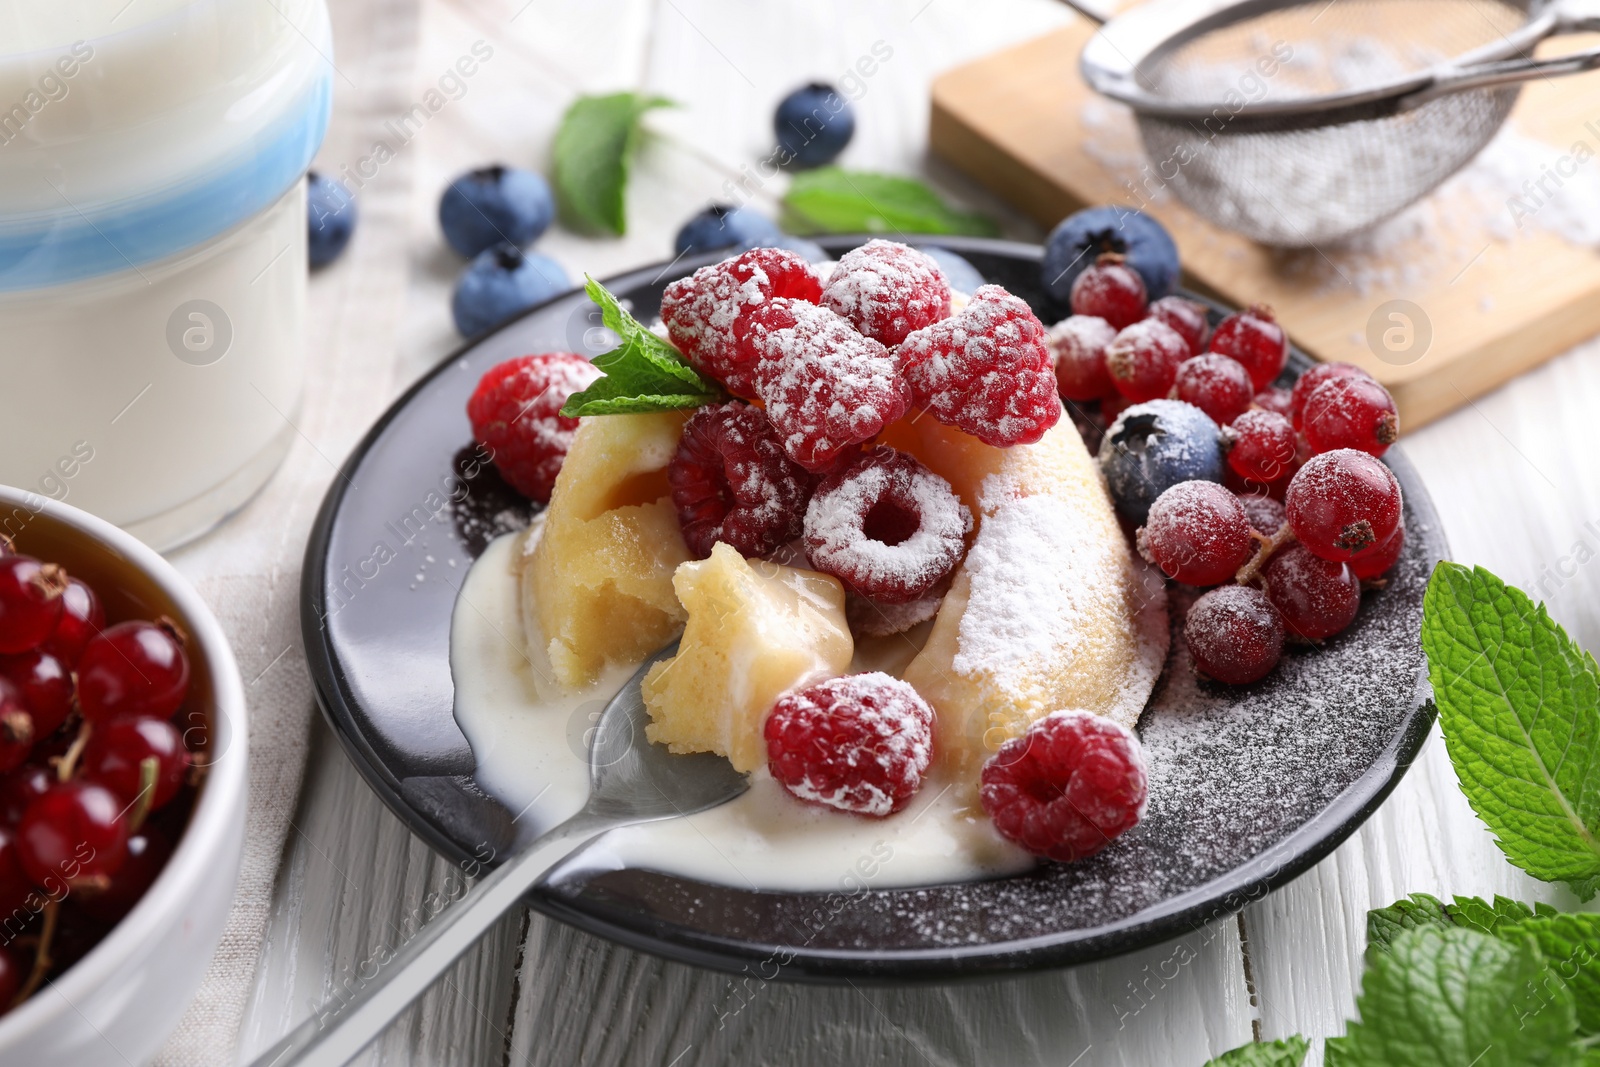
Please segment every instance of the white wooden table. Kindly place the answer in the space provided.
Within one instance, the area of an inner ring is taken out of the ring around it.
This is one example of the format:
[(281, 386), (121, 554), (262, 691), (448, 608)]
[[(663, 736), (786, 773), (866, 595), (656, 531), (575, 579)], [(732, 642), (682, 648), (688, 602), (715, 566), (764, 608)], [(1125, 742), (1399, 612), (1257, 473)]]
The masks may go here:
[[(384, 270), (342, 279), (335, 270), (312, 280), (328, 332), (312, 339), (316, 358), (337, 361), (360, 345), (391, 344), (393, 373), (369, 388), (392, 396), (454, 346), (446, 303), (458, 262), (441, 244), (432, 213), (439, 190), (456, 171), (495, 160), (544, 168), (555, 123), (574, 93), (632, 88), (671, 96), (682, 108), (653, 114), (630, 194), (630, 235), (605, 242), (553, 231), (540, 245), (577, 273), (603, 274), (668, 257), (674, 229), (770, 147), (770, 111), (784, 91), (811, 78), (838, 79), (880, 40), (894, 53), (866, 82), (847, 165), (924, 175), (951, 195), (1003, 219), (1010, 234), (1037, 241), (1040, 232), (924, 155), (928, 83), (939, 70), (1058, 25), (1071, 15), (1049, 0), (908, 0), (904, 2), (680, 0), (333, 0), (339, 73), (335, 122), (319, 166), (362, 175), (363, 241), (384, 241), (394, 252)], [(1357, 834), (1311, 872), (1241, 914), (1176, 942), (1101, 964), (1001, 981), (917, 988), (815, 988), (737, 980), (635, 953), (527, 913), (509, 917), (360, 1061), (390, 1064), (928, 1064), (1193, 1065), (1256, 1036), (1337, 1034), (1353, 1008), (1368, 909), (1415, 890), (1575, 902), (1507, 866), (1461, 796), (1437, 736), (1388, 802)], [(1581, 642), (1600, 648), (1600, 568), (1577, 565), (1600, 549), (1600, 465), (1591, 437), (1600, 405), (1600, 349), (1581, 349), (1405, 441), (1440, 510), (1454, 555), (1537, 592)], [(415, 923), (423, 898), (451, 873), (368, 790), (319, 719), (241, 1040), (246, 1061)], [(480, 39), (494, 55), (388, 159), (371, 162), (374, 142)], [(343, 316), (331, 304), (356, 287), (376, 288), (391, 321)], [(347, 452), (365, 425), (331, 423), (305, 444), (336, 460)], [(757, 189), (759, 205), (771, 211), (776, 185)]]

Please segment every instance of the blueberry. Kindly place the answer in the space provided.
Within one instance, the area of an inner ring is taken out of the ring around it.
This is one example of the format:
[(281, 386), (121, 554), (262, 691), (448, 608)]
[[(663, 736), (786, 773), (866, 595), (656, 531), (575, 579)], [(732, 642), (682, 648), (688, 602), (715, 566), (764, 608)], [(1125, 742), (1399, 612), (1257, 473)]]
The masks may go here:
[(1118, 513), (1131, 523), (1142, 526), (1155, 499), (1170, 486), (1189, 480), (1224, 481), (1224, 460), (1218, 426), (1199, 408), (1181, 401), (1160, 399), (1127, 407), (1107, 431), (1097, 455)]
[(465, 269), (458, 281), (452, 299), (452, 312), (457, 332), (467, 337), (476, 335), (522, 311), (571, 288), (567, 274), (559, 264), (547, 256), (525, 252), (510, 243), (503, 243), (479, 253)]
[(348, 244), (357, 220), (358, 211), (353, 197), (341, 183), (313, 171), (308, 174), (307, 197), (309, 263), (312, 268), (322, 267), (338, 258)]
[(688, 220), (678, 232), (675, 239), (675, 251), (679, 256), (697, 254), (730, 247), (752, 247), (771, 243), (781, 235), (777, 225), (771, 220), (748, 208), (736, 208), (721, 204), (713, 204)]
[(822, 262), (830, 258), (829, 254), (818, 244), (808, 239), (780, 232), (775, 235), (770, 235), (757, 239), (749, 239), (738, 246), (741, 251), (759, 247), (774, 247), (788, 250), (813, 263)]
[(855, 125), (853, 109), (848, 101), (831, 86), (824, 83), (812, 83), (793, 91), (779, 103), (774, 120), (774, 128), (778, 145), (791, 159), (779, 159), (780, 164), (805, 168), (818, 167), (832, 162), (844, 149), (851, 139)]
[(955, 291), (971, 295), (987, 281), (979, 272), (967, 259), (948, 249), (937, 246), (924, 246), (919, 249), (934, 260), (951, 289)]
[(530, 171), (499, 165), (469, 171), (456, 178), (444, 191), (439, 202), (438, 217), (447, 243), (461, 256), (470, 257), (505, 241), (525, 249), (550, 226), (554, 212), (552, 194), (544, 178)]
[(1140, 211), (1113, 206), (1087, 208), (1070, 216), (1057, 225), (1047, 239), (1042, 266), (1042, 283), (1052, 297), (1065, 304), (1075, 279), (1100, 253), (1109, 251), (1125, 254), (1128, 264), (1141, 275), (1151, 301), (1169, 294), (1178, 278), (1179, 262), (1176, 245), (1164, 227), (1154, 219)]

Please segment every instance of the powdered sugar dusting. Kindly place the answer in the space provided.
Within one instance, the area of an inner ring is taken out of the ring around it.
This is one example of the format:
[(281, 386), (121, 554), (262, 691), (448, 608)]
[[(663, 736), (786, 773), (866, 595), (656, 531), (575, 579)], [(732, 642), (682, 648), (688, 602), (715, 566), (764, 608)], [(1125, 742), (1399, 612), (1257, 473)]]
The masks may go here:
[(1045, 339), (1047, 348), (1055, 361), (1065, 358), (1083, 360), (1103, 357), (1104, 350), (1118, 334), (1106, 320), (1097, 316), (1072, 315), (1050, 328)]
[(950, 312), (951, 291), (936, 263), (924, 253), (898, 243), (875, 239), (843, 255), (831, 274), (823, 294), (823, 304), (854, 324), (861, 332), (891, 346), (899, 344), (907, 334), (946, 317)]

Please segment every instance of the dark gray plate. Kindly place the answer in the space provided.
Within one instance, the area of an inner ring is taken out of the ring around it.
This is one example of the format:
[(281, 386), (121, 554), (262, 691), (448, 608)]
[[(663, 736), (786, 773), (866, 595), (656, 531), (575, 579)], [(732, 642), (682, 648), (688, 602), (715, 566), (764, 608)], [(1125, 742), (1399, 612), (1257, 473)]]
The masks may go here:
[[(1424, 582), (1446, 547), (1433, 508), (1413, 469), (1396, 448), (1386, 457), (1405, 490), (1409, 546), (1386, 588), (1367, 594), (1355, 625), (1317, 650), (1289, 652), (1276, 672), (1255, 686), (1233, 689), (1195, 682), (1175, 625), (1174, 652), (1141, 725), (1153, 784), (1147, 819), (1092, 860), (990, 881), (897, 890), (840, 890), (834, 893), (750, 892), (643, 870), (572, 874), (535, 891), (533, 907), (597, 934), (685, 962), (801, 980), (933, 979), (1079, 963), (1158, 943), (1233, 912), (1305, 871), (1337, 846), (1379, 805), (1417, 754), (1434, 715), (1418, 638)], [(464, 405), (480, 375), (496, 362), (529, 352), (563, 349), (596, 354), (598, 315), (579, 291), (553, 300), (461, 349), (401, 397), (361, 442), (329, 492), (308, 545), (301, 598), (304, 641), (323, 711), (360, 771), (395, 812), (438, 851), (462, 863), (501, 855), (513, 842), (510, 812), (474, 784), (474, 757), (453, 718), (447, 630), (461, 569), (445, 572), (443, 560), (475, 557), (495, 534), (527, 521), (530, 507), (485, 470), (459, 491), (473, 451)], [(940, 239), (1054, 322), (1038, 283), (1040, 249), (1004, 241)], [(655, 315), (663, 286), (718, 256), (628, 273), (606, 283), (644, 319)], [(822, 242), (835, 255), (860, 242), (842, 237)], [(1309, 364), (1297, 351), (1284, 381)], [(1184, 599), (1177, 592), (1172, 619), (1181, 621)]]

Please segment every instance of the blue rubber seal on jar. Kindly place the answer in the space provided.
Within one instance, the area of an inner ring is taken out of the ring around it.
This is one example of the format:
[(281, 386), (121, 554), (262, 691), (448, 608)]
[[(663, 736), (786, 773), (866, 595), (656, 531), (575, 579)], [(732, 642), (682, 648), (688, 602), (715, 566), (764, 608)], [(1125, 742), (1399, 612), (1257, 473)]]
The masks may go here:
[(305, 174), (325, 135), (331, 111), (332, 76), (324, 71), (297, 104), (253, 139), (253, 143), (204, 175), (137, 200), (120, 202), (112, 209), (82, 209), (62, 195), (62, 209), (44, 218), (0, 221), (0, 292), (37, 289), (139, 268), (207, 242), (270, 207)]

